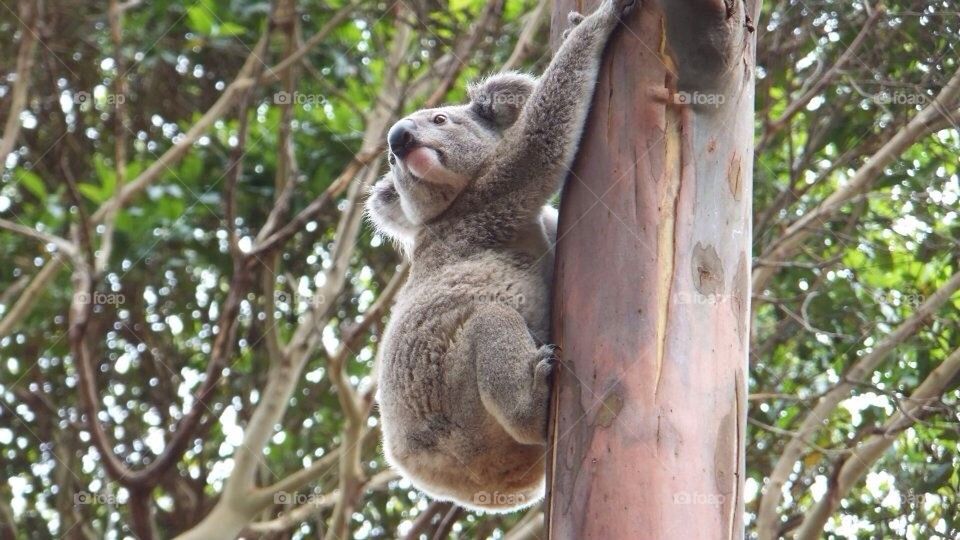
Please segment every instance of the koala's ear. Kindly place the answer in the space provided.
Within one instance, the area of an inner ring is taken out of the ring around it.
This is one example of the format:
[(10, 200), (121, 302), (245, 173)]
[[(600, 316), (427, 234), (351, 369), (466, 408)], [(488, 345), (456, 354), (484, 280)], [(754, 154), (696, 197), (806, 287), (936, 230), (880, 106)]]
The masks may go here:
[(491, 76), (477, 83), (471, 84), (468, 88), (468, 92), (471, 102), (471, 109), (480, 117), (491, 122), (501, 129), (509, 127), (517, 120), (523, 107), (536, 85), (536, 79), (529, 75), (516, 72), (508, 72)]

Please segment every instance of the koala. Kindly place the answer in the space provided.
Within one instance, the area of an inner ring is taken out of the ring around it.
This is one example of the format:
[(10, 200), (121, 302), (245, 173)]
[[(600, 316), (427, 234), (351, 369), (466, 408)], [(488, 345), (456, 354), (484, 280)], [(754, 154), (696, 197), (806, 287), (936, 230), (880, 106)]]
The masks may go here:
[(366, 211), (377, 230), (394, 241), (411, 262), (409, 278), (399, 292), (379, 349), (379, 401), (385, 458), (418, 488), (435, 499), (452, 501), (472, 510), (506, 513), (536, 503), (543, 495), (550, 378), (555, 364), (554, 347), (547, 344), (557, 215), (546, 203), (567, 175), (583, 130), (606, 41), (636, 0), (607, 0), (591, 15), (570, 14), (571, 30), (541, 78), (513, 72), (494, 75), (468, 87), (468, 104), (420, 110), (397, 122), (387, 133), (389, 172), (371, 188)]

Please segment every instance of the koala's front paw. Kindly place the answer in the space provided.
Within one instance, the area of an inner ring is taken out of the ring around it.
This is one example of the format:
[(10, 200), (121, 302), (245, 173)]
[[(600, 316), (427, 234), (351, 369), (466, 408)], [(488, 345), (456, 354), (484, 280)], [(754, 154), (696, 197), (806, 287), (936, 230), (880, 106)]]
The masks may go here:
[(396, 187), (394, 182), (391, 177), (385, 176), (372, 185), (369, 189), (369, 193), (372, 195), (378, 195), (393, 196), (397, 194)]
[(619, 19), (629, 14), (641, 0), (607, 0), (607, 6)]
[(375, 209), (377, 209), (394, 204), (399, 200), (399, 194), (393, 181), (385, 178), (380, 180), (370, 187), (368, 192), (368, 196)]
[(566, 40), (569, 35), (575, 27), (583, 21), (585, 17), (580, 13), (576, 11), (572, 11), (568, 13), (568, 20), (570, 27), (565, 30), (562, 35), (562, 40)]
[(543, 345), (538, 349), (534, 364), (534, 382), (535, 386), (546, 386), (549, 390), (550, 384), (550, 379), (555, 369), (558, 359), (555, 353), (556, 347), (552, 345)]

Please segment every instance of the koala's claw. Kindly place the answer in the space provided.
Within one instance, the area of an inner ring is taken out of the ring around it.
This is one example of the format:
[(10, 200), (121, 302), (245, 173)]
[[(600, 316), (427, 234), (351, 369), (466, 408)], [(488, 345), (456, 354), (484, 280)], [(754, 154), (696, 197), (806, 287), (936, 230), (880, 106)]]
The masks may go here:
[(539, 349), (535, 359), (534, 370), (534, 377), (537, 382), (547, 382), (554, 371), (555, 367), (559, 360), (555, 354), (556, 347), (552, 345), (544, 345)]
[(607, 0), (607, 8), (619, 19), (621, 19), (632, 11), (641, 0)]
[(626, 15), (630, 13), (636, 6), (640, 0), (617, 0), (616, 3), (617, 11), (621, 17)]

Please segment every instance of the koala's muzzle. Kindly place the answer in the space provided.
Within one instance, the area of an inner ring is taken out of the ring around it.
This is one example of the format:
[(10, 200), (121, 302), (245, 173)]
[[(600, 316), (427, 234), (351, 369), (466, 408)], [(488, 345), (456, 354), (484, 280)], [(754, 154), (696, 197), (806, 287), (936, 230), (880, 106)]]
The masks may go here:
[(407, 119), (403, 119), (394, 124), (389, 131), (387, 138), (390, 150), (398, 159), (402, 159), (412, 150), (418, 146), (418, 142), (415, 135), (416, 129), (415, 123), (411, 120)]

